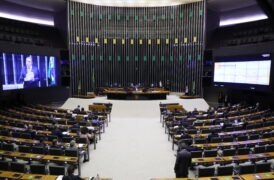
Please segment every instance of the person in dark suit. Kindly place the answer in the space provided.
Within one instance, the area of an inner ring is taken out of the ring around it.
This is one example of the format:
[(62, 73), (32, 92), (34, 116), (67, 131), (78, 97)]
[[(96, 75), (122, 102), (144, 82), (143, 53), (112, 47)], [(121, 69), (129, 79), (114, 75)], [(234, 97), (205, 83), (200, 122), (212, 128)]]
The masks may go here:
[(180, 148), (181, 149), (177, 154), (176, 162), (175, 165), (174, 169), (176, 176), (176, 178), (187, 178), (188, 176), (188, 170), (191, 165), (191, 153), (185, 148), (188, 147), (184, 144), (182, 144)]
[(26, 88), (30, 88), (39, 87), (40, 75), (40, 73), (37, 67), (33, 66), (32, 57), (30, 56), (29, 55), (26, 59), (26, 66), (22, 68), (19, 80), (20, 83), (24, 82), (23, 83), (23, 87)]
[(67, 170), (68, 175), (67, 176), (63, 176), (62, 180), (85, 180), (81, 178), (77, 175), (72, 174), (74, 173), (74, 169), (75, 170), (73, 165), (70, 165)]

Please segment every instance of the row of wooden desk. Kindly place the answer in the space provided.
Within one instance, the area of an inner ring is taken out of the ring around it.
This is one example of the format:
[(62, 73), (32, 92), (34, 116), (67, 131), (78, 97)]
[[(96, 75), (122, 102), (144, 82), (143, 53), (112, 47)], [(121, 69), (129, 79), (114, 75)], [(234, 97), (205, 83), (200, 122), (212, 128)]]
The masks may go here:
[(228, 163), (240, 161), (252, 160), (259, 159), (269, 159), (274, 157), (274, 152), (270, 152), (268, 153), (253, 154), (243, 155), (231, 156), (215, 157), (197, 158), (192, 158), (192, 164), (196, 165), (200, 164), (215, 163), (220, 163), (220, 164), (224, 163)]
[[(34, 174), (28, 174), (16, 172), (6, 171), (0, 171), (0, 178), (9, 179), (27, 180), (56, 180), (59, 176), (54, 175), (50, 175)], [(113, 180), (110, 178), (101, 178), (99, 179), (93, 179), (96, 180)], [(89, 180), (92, 178), (90, 177), (80, 177), (83, 178), (85, 180)]]
[(273, 180), (274, 178), (274, 172), (266, 172), (264, 173), (260, 173), (248, 174), (242, 175), (224, 176), (218, 176), (210, 177), (192, 178), (154, 178), (150, 180)]
[(233, 142), (229, 142), (215, 143), (199, 144), (194, 144), (192, 145), (200, 148), (214, 148), (221, 147), (219, 148), (224, 147), (231, 146), (248, 145), (254, 144), (271, 143), (273, 140), (274, 142), (274, 137), (270, 137), (272, 138), (268, 138), (253, 140), (241, 141)]

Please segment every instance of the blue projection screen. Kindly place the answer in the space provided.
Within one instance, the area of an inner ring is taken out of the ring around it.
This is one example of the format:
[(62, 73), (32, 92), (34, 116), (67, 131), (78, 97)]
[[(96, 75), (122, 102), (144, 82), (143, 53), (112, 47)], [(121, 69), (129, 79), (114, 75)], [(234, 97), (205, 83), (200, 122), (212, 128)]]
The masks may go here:
[(57, 85), (57, 76), (56, 78), (57, 72), (56, 66), (57, 61), (56, 57), (52, 56), (27, 55), (25, 54), (5, 53), (1, 53), (0, 59), (2, 74), (2, 86), (3, 90), (7, 90), (22, 89), (29, 88), (48, 87)]

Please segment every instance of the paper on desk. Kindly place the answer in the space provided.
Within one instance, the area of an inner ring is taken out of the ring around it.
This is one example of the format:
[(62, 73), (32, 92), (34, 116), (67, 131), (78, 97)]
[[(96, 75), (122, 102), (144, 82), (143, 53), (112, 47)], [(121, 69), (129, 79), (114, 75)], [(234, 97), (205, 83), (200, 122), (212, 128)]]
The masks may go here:
[(56, 179), (57, 180), (62, 180), (63, 179), (63, 175), (59, 175)]

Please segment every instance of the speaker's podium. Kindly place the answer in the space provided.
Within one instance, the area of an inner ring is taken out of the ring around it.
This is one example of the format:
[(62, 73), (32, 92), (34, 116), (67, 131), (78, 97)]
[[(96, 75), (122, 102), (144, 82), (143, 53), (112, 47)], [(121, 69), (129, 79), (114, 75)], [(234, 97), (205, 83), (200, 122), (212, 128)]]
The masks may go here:
[(85, 95), (78, 95), (80, 94), (76, 95), (71, 96), (75, 98), (79, 98), (88, 99), (94, 98), (97, 96), (92, 92), (87, 92), (87, 94)]
[(202, 96), (198, 95), (194, 95), (183, 93), (184, 94), (180, 95), (180, 98), (183, 99), (193, 99), (202, 98)]
[(90, 111), (101, 112), (105, 112), (107, 108), (105, 105), (96, 105), (92, 104), (94, 105), (89, 105), (89, 109)]

